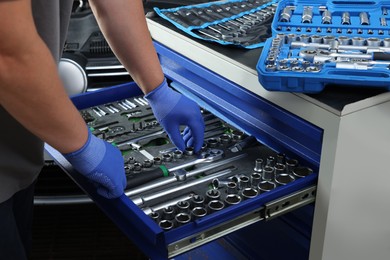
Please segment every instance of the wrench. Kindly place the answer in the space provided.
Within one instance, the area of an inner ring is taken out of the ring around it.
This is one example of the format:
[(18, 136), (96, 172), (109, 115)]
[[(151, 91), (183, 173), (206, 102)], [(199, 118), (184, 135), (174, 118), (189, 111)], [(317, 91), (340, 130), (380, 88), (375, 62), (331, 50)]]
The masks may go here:
[[(138, 174), (127, 176), (127, 188), (133, 188), (141, 185), (161, 177), (167, 177), (170, 173), (193, 166), (199, 164), (204, 163), (208, 163), (213, 162), (222, 158), (223, 156), (223, 151), (218, 149), (210, 149), (209, 151), (203, 152), (199, 155), (197, 159), (168, 169), (165, 165), (161, 165), (160, 167), (150, 171), (146, 171)], [(182, 179), (186, 177), (178, 175), (175, 177)]]
[[(134, 189), (128, 190), (124, 193), (129, 197), (134, 196), (142, 193), (148, 191), (161, 187), (165, 186), (172, 183), (177, 182), (179, 179), (175, 176), (170, 176), (165, 178), (161, 178), (157, 181), (151, 182), (145, 185), (143, 185)], [(235, 156), (212, 163), (203, 166), (185, 173), (186, 178), (196, 177), (205, 172), (216, 168), (233, 162), (241, 159), (246, 157), (248, 155), (244, 153)]]
[(331, 61), (337, 59), (351, 59), (372, 60), (376, 60), (389, 61), (390, 59), (390, 54), (386, 53), (379, 52), (375, 52), (367, 54), (355, 53), (349, 53), (345, 52), (341, 53), (335, 52), (331, 52), (326, 50), (310, 49), (304, 49), (300, 51), (299, 56), (306, 60), (313, 62), (322, 62)]

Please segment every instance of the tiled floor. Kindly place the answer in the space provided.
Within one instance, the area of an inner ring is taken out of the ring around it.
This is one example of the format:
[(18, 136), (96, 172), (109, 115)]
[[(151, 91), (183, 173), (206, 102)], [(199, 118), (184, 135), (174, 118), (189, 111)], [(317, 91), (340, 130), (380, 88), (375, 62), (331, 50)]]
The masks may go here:
[(132, 243), (94, 204), (86, 204), (82, 205), (60, 206), (36, 206), (34, 213), (33, 232), (33, 248), (31, 260), (38, 260), (59, 259), (63, 260), (68, 259), (75, 260), (79, 259), (88, 260), (118, 260), (122, 259), (141, 260), (148, 259)]

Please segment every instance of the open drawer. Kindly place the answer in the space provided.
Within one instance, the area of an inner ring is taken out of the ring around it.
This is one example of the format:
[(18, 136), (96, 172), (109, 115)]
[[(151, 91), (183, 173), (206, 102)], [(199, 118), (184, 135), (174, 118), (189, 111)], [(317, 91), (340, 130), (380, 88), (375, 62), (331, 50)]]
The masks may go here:
[[(200, 104), (206, 125), (205, 142), (201, 153), (195, 155), (191, 149), (181, 152), (175, 149), (164, 132), (155, 120), (150, 108), (135, 83), (125, 84), (75, 96), (72, 100), (81, 113), (95, 135), (110, 141), (121, 150), (125, 160), (125, 167), (128, 179), (128, 187), (124, 195), (116, 199), (110, 200), (103, 198), (96, 193), (93, 185), (75, 171), (62, 155), (46, 144), (46, 149), (57, 163), (91, 198), (134, 243), (148, 256), (153, 259), (164, 259), (176, 256), (259, 221), (268, 220), (315, 201), (316, 186), (319, 164), (316, 158), (319, 152), (316, 148), (321, 141), (322, 135), (320, 130), (266, 102), (259, 100), (254, 96), (246, 100), (246, 105), (232, 112), (224, 103), (235, 104), (229, 100), (235, 96), (234, 90), (217, 97), (223, 104), (202, 99), (198, 95), (206, 90), (198, 92), (196, 86), (190, 93), (180, 82), (181, 76), (175, 77), (174, 69), (164, 65), (166, 76), (175, 81), (171, 85)], [(241, 110), (249, 107), (251, 102), (259, 104), (263, 112), (254, 123), (248, 121), (258, 110)], [(159, 171), (165, 176), (149, 178), (155, 171)], [(202, 86), (212, 91), (211, 83), (202, 82)], [(316, 146), (305, 144), (310, 140), (316, 143)], [(289, 134), (280, 134), (287, 129)], [(213, 95), (218, 95), (216, 88)]]

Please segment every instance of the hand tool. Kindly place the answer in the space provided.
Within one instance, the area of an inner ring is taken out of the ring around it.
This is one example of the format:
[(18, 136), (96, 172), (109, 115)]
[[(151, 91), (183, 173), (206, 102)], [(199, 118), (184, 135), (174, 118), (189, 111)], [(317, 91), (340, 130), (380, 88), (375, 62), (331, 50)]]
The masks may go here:
[(209, 212), (210, 213), (211, 213), (222, 210), (224, 208), (224, 204), (223, 201), (217, 200), (213, 200), (211, 201), (207, 204), (207, 205)]
[(131, 188), (136, 187), (161, 177), (168, 177), (170, 173), (193, 166), (199, 164), (204, 163), (208, 163), (216, 161), (223, 158), (223, 151), (218, 149), (209, 149), (209, 151), (201, 153), (198, 158), (192, 161), (167, 169), (164, 165), (160, 165), (160, 167), (153, 170), (127, 176), (127, 188)]
[(117, 143), (117, 147), (119, 147), (120, 149), (121, 146), (135, 144), (140, 141), (151, 137), (158, 136), (164, 133), (166, 131), (162, 130), (160, 130), (153, 133), (145, 135), (140, 137), (134, 138), (130, 140), (119, 142)]
[(170, 230), (174, 228), (174, 224), (173, 221), (169, 220), (166, 220), (164, 219), (160, 221), (159, 224), (160, 228), (164, 230), (165, 231), (166, 231)]
[(283, 174), (279, 174), (275, 176), (275, 182), (280, 185), (285, 185), (289, 183), (290, 183), (296, 179), (291, 175), (286, 173), (281, 173)]
[[(342, 50), (353, 51), (360, 51), (368, 53), (379, 52), (386, 53), (390, 52), (390, 48), (388, 47), (379, 47), (365, 46), (347, 45), (343, 45), (341, 44), (337, 46), (336, 51)], [(295, 42), (291, 42), (290, 47), (292, 49), (302, 48), (323, 49), (327, 50), (332, 46), (329, 44), (309, 43), (306, 43), (294, 41)]]
[(192, 209), (191, 214), (191, 215), (193, 219), (197, 219), (203, 217), (207, 215), (207, 210), (203, 207), (196, 207)]
[(271, 190), (275, 188), (276, 188), (276, 184), (274, 182), (270, 181), (263, 181), (258, 184), (258, 189), (260, 193), (263, 193)]
[(185, 213), (179, 213), (175, 216), (175, 220), (176, 222), (179, 226), (182, 225), (189, 223), (191, 220), (191, 216), (189, 214)]
[(248, 188), (243, 189), (241, 193), (241, 194), (244, 200), (245, 199), (250, 199), (256, 197), (258, 194), (257, 190), (253, 188), (248, 187)]
[[(390, 65), (390, 62), (371, 61), (364, 61), (354, 62), (348, 61), (350, 62), (336, 62), (336, 63), (335, 67), (339, 69), (348, 69), (365, 70), (372, 69), (374, 65)], [(386, 67), (386, 69), (389, 69), (389, 67)]]
[(232, 166), (227, 169), (219, 171), (209, 175), (205, 176), (202, 178), (193, 180), (175, 187), (171, 187), (167, 189), (158, 191), (144, 196), (139, 196), (132, 198), (133, 201), (135, 205), (140, 206), (146, 203), (162, 197), (167, 196), (173, 194), (177, 194), (181, 192), (194, 187), (198, 185), (204, 184), (209, 182), (215, 178), (224, 177), (225, 177), (233, 172), (236, 168)]
[(253, 136), (248, 136), (241, 141), (236, 143), (232, 146), (228, 148), (231, 152), (238, 152), (244, 149), (245, 148), (249, 147), (256, 144), (257, 143), (257, 139)]
[(297, 177), (298, 178), (306, 177), (307, 176), (313, 173), (313, 170), (312, 169), (308, 167), (300, 166), (301, 167), (296, 167), (292, 172), (293, 176)]
[(279, 17), (279, 21), (282, 22), (289, 22), (291, 18), (292, 14), (292, 13), (295, 9), (295, 6), (286, 6), (282, 11)]
[(360, 23), (362, 25), (368, 25), (370, 24), (369, 19), (367, 12), (361, 12), (359, 13)]
[(331, 61), (335, 62), (338, 59), (344, 59), (343, 61), (349, 61), (345, 59), (358, 59), (364, 60), (381, 61), (379, 60), (386, 61), (390, 61), (390, 54), (388, 53), (379, 52), (375, 52), (367, 54), (353, 53), (346, 53), (331, 52), (324, 50), (310, 51), (309, 53), (303, 49), (300, 53), (300, 57), (301, 57), (306, 60), (313, 62), (324, 62)]
[(348, 25), (352, 24), (350, 22), (350, 13), (348, 12), (344, 12), (342, 13), (341, 24), (344, 25)]
[(302, 19), (301, 22), (304, 23), (310, 23), (312, 22), (313, 14), (313, 7), (311, 6), (304, 6), (302, 15)]
[(266, 181), (272, 181), (274, 178), (274, 168), (270, 166), (265, 166), (263, 170), (263, 172), (262, 179)]
[(254, 171), (257, 172), (261, 173), (263, 170), (264, 162), (262, 158), (258, 158), (255, 160), (255, 164)]
[(322, 12), (322, 24), (331, 24), (332, 22), (332, 16), (330, 11), (326, 9)]
[(229, 194), (226, 196), (224, 201), (227, 206), (230, 205), (235, 205), (241, 202), (242, 199), (241, 198), (238, 194)]
[(153, 212), (157, 212), (167, 207), (176, 205), (180, 202), (184, 202), (187, 201), (187, 202), (195, 196), (197, 196), (193, 193), (189, 193), (184, 195), (183, 195), (167, 201), (165, 201), (162, 203), (148, 207), (141, 208), (141, 209), (146, 215), (150, 215)]
[[(130, 197), (153, 189), (167, 185), (171, 183), (177, 182), (178, 180), (175, 176), (171, 176), (166, 178), (161, 178), (157, 181), (149, 183), (133, 189), (125, 191), (126, 196)], [(239, 154), (239, 155), (212, 163), (206, 165), (190, 171), (186, 173), (186, 175), (187, 179), (193, 177), (195, 177), (204, 172), (222, 166), (226, 165), (235, 161), (238, 160), (242, 159), (248, 155), (246, 154)]]

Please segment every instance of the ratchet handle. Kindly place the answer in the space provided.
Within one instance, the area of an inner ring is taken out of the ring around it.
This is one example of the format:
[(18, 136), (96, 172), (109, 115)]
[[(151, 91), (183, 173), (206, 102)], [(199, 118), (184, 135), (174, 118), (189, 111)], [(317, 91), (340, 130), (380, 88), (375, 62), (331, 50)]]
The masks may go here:
[(127, 185), (126, 188), (133, 188), (144, 184), (153, 180), (157, 179), (161, 177), (165, 177), (169, 175), (169, 171), (168, 170), (165, 166), (161, 165), (160, 167), (152, 170), (126, 176), (127, 181)]
[(390, 61), (390, 53), (382, 52), (373, 52), (373, 60), (379, 60), (386, 61)]

